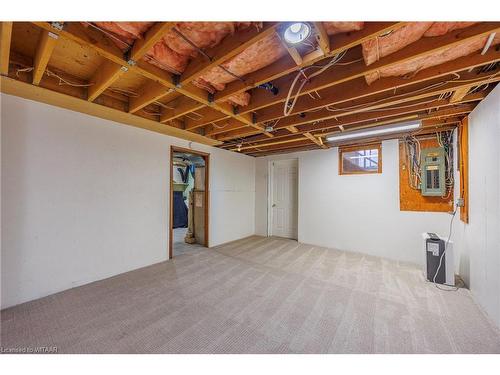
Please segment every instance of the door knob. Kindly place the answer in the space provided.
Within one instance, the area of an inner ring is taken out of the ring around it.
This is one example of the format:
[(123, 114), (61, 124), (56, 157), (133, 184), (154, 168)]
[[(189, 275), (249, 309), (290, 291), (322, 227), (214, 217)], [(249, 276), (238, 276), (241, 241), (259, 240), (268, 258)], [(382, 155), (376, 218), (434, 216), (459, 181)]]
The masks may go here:
[(277, 204), (272, 204), (272, 207), (275, 207), (276, 205)]

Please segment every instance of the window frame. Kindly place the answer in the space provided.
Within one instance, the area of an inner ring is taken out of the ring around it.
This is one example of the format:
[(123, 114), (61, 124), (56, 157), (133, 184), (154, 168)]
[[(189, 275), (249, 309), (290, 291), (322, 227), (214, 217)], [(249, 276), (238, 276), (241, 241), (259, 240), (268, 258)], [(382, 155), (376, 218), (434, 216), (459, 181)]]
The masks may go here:
[[(382, 174), (382, 145), (381, 141), (376, 143), (371, 143), (363, 144), (348, 146), (339, 146), (338, 149), (339, 171), (339, 175), (351, 175), (374, 174)], [(343, 169), (343, 154), (347, 152), (359, 151), (366, 150), (371, 150), (374, 149), (378, 149), (378, 166), (377, 170), (369, 171), (361, 171), (345, 172)]]

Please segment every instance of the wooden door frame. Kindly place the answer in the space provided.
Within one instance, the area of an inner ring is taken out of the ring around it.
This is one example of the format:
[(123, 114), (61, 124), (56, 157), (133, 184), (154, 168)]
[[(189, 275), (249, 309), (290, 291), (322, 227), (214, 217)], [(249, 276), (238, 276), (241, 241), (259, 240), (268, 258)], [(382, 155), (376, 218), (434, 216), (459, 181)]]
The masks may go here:
[(274, 167), (273, 163), (277, 162), (286, 161), (296, 161), (297, 165), (297, 221), (297, 240), (298, 242), (299, 224), (299, 219), (298, 221), (299, 213), (299, 191), (300, 187), (299, 168), (299, 157), (293, 158), (288, 158), (269, 160), (268, 165), (267, 205), (267, 237), (273, 236), (272, 229), (272, 222), (273, 218), (272, 211), (273, 189)]
[(175, 152), (179, 152), (192, 154), (200, 156), (204, 159), (205, 163), (205, 210), (204, 214), (205, 224), (204, 228), (205, 234), (205, 241), (204, 246), (208, 248), (209, 246), (209, 191), (210, 159), (210, 154), (200, 151), (174, 146), (170, 146), (170, 168), (169, 181), (170, 179), (169, 187), (169, 234), (168, 259), (173, 259), (173, 156)]

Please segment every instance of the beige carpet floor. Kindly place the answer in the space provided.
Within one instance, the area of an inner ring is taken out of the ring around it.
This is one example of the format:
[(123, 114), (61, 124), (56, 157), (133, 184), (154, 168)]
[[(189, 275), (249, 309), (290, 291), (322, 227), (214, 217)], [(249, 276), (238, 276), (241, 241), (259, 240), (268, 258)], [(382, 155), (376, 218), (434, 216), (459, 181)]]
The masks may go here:
[(63, 292), (1, 311), (1, 338), (3, 348), (18, 347), (57, 346), (59, 353), (500, 353), (500, 333), (474, 303), (468, 290), (445, 292), (424, 281), (421, 270), (415, 266), (364, 255), (311, 246), (284, 239), (252, 237), (212, 249), (187, 253), (165, 262)]

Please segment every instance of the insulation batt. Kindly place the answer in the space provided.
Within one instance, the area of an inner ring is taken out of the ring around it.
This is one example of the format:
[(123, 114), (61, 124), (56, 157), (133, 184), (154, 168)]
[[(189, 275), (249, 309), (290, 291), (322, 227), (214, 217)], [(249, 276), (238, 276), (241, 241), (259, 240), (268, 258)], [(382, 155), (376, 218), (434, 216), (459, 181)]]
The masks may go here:
[[(372, 39), (367, 41), (362, 44), (363, 50), (363, 55), (366, 65), (370, 65), (383, 57), (391, 54), (411, 44), (423, 37), (431, 37), (443, 35), (450, 31), (471, 26), (475, 22), (413, 22), (389, 34)], [(481, 49), (485, 43), (488, 37), (484, 37), (473, 41), (464, 43), (430, 55), (417, 58), (395, 66), (381, 69), (374, 73), (365, 76), (367, 83), (369, 84), (382, 77), (406, 75), (410, 73), (416, 73), (420, 70), (462, 57)]]
[[(223, 63), (224, 67), (235, 75), (241, 77), (265, 67), (285, 56), (287, 52), (276, 35), (271, 35), (259, 41), (231, 59)], [(145, 57), (148, 62), (173, 73), (180, 74), (185, 70), (190, 60), (198, 55), (198, 50), (173, 30), (167, 33), (158, 43), (154, 45)], [(239, 30), (254, 26), (256, 23), (244, 22), (178, 22), (175, 27), (200, 50), (216, 46), (227, 36)], [(154, 24), (150, 22), (95, 22), (97, 26), (111, 33), (130, 46), (137, 39), (142, 38), (144, 33)], [(213, 93), (224, 89), (226, 84), (238, 79), (219, 67), (215, 67), (193, 81), (193, 84)], [(360, 30), (364, 27), (364, 22), (324, 22), (325, 28), (329, 35), (345, 32)], [(250, 93), (244, 92), (230, 97), (228, 101), (233, 104), (243, 106), (248, 105), (250, 98)], [(123, 50), (127, 50), (126, 45), (115, 40), (115, 43)]]
[[(380, 77), (401, 76), (418, 73), (420, 70), (448, 62), (481, 50), (485, 46), (488, 36), (480, 37), (443, 50), (438, 53), (433, 54), (416, 58), (395, 66), (382, 69), (379, 70), (378, 74), (376, 73), (366, 76), (367, 83), (370, 83), (376, 80)], [(500, 43), (500, 36), (494, 38), (490, 48), (499, 43)]]
[(361, 30), (364, 26), (364, 22), (323, 22), (324, 28), (328, 35), (335, 35), (335, 34), (348, 32)]
[[(115, 43), (120, 49), (125, 50), (129, 47), (126, 46), (131, 46), (135, 40), (141, 38), (144, 32), (148, 30), (154, 23), (152, 22), (94, 22), (94, 24), (100, 28), (112, 33), (119, 39), (126, 43), (126, 45), (113, 39)], [(88, 26), (88, 25), (84, 23), (84, 26)]]

